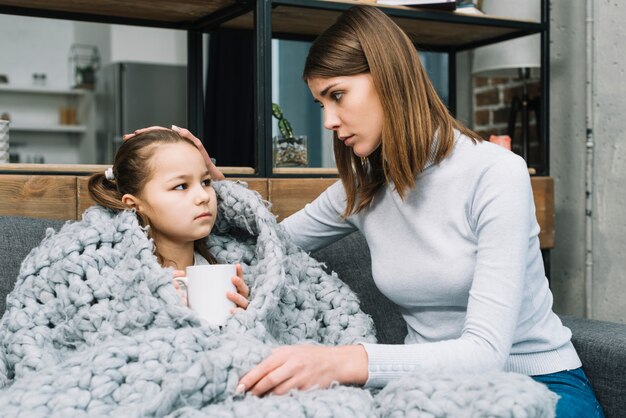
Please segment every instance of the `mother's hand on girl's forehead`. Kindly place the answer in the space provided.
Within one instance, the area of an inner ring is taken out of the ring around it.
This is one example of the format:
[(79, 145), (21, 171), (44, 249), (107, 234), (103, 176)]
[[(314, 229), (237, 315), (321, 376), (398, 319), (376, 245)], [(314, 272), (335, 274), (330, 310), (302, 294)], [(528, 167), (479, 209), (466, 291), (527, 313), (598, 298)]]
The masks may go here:
[[(200, 152), (208, 167), (211, 178), (215, 180), (223, 180), (225, 177), (222, 172), (218, 170), (201, 141), (196, 137), (187, 129), (172, 125), (171, 130), (176, 132), (181, 136), (193, 142)], [(159, 126), (152, 126), (136, 130), (132, 133), (123, 135), (122, 139), (125, 141), (130, 139), (139, 134), (153, 130), (169, 130), (171, 129)]]

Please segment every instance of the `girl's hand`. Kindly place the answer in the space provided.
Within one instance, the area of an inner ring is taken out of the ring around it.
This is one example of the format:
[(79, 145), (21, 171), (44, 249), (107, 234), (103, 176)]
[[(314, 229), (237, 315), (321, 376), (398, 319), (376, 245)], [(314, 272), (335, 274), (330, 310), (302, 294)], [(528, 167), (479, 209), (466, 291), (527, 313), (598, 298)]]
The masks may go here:
[(173, 279), (172, 281), (175, 288), (177, 292), (181, 298), (181, 300), (184, 306), (188, 306), (187, 294), (187, 290), (184, 285), (181, 285), (179, 281), (176, 280), (176, 278), (185, 276), (185, 271), (179, 270), (174, 270), (173, 273)]
[(230, 313), (234, 313), (236, 309), (241, 308), (246, 310), (249, 304), (248, 298), (249, 294), (249, 289), (243, 279), (243, 273), (242, 268), (240, 264), (236, 264), (236, 272), (237, 276), (233, 276), (231, 280), (237, 289), (237, 293), (227, 292), (227, 298), (237, 305), (237, 308), (233, 308)]
[[(189, 130), (172, 125), (171, 130), (173, 130), (183, 137), (191, 140), (201, 153), (209, 170), (209, 174), (213, 180), (222, 180), (226, 178), (221, 171), (219, 171), (211, 159), (204, 146), (200, 140), (192, 134)], [(133, 137), (138, 134), (152, 130), (159, 130), (157, 129), (169, 130), (168, 128), (157, 126), (153, 126), (145, 128), (139, 129), (130, 134), (126, 134), (121, 138), (125, 141)]]
[(270, 393), (277, 395), (282, 395), (293, 389), (306, 390), (314, 387), (327, 388), (334, 382), (345, 384), (364, 384), (367, 380), (367, 355), (362, 345), (332, 347), (324, 346), (300, 345), (298, 346), (284, 346), (273, 349), (272, 353), (242, 378), (237, 388), (237, 394), (247, 391), (257, 396), (261, 396)]

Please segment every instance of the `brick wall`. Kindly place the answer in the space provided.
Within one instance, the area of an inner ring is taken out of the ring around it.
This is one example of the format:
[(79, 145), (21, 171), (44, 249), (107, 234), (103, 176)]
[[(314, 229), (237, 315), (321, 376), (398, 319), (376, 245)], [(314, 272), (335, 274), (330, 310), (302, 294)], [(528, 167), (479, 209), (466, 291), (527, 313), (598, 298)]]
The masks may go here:
[[(506, 136), (510, 114), (511, 104), (514, 97), (522, 98), (523, 82), (512, 78), (496, 78), (474, 77), (473, 81), (474, 93), (474, 110), (473, 127), (476, 132), (487, 140), (491, 134)], [(538, 136), (537, 123), (535, 115), (531, 110), (529, 118), (529, 166), (541, 166), (541, 149)], [(517, 113), (515, 133), (512, 144), (512, 150), (518, 154), (521, 154), (520, 140), (521, 136), (521, 111)], [(540, 94), (540, 81), (532, 78), (528, 83), (528, 95), (530, 100), (538, 98)]]

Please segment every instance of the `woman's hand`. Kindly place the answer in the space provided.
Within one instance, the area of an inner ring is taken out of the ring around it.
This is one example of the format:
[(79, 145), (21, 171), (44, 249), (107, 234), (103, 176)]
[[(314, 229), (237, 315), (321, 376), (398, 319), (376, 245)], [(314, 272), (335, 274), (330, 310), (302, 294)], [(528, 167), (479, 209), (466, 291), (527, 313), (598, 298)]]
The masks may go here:
[(177, 280), (176, 279), (180, 277), (184, 277), (186, 275), (185, 271), (179, 270), (174, 270), (173, 273), (173, 277), (172, 281), (175, 288), (177, 292), (181, 298), (181, 302), (182, 302), (184, 306), (188, 306), (187, 291), (186, 287), (183, 285)]
[(230, 313), (234, 313), (236, 309), (240, 308), (243, 309), (247, 309), (249, 303), (248, 299), (249, 295), (249, 289), (243, 279), (243, 271), (240, 264), (236, 264), (236, 276), (233, 276), (231, 280), (233, 284), (237, 289), (237, 293), (227, 292), (227, 298), (237, 305), (237, 308), (233, 308)]
[[(221, 171), (219, 171), (211, 159), (204, 146), (200, 140), (192, 134), (189, 130), (172, 125), (171, 130), (173, 130), (183, 137), (191, 140), (201, 153), (208, 167), (211, 178), (215, 180), (222, 180), (226, 178)], [(121, 138), (125, 141), (137, 135), (147, 131), (159, 129), (168, 130), (168, 128), (157, 126), (153, 126), (145, 128), (139, 129), (130, 134), (126, 134)]]
[(260, 396), (270, 393), (277, 395), (282, 395), (293, 389), (306, 390), (314, 387), (327, 388), (334, 382), (345, 384), (364, 384), (367, 380), (367, 353), (361, 345), (335, 347), (301, 345), (297, 346), (283, 346), (274, 349), (270, 355), (242, 378), (237, 388), (238, 394), (247, 391), (255, 395)]

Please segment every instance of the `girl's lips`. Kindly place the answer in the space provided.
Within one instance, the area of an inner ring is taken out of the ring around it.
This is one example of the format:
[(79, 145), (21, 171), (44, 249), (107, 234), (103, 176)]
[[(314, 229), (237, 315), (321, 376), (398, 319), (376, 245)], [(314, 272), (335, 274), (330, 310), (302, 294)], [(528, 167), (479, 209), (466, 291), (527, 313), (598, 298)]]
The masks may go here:
[(207, 212), (197, 216), (195, 219), (196, 220), (198, 220), (207, 219), (211, 217), (211, 214)]

